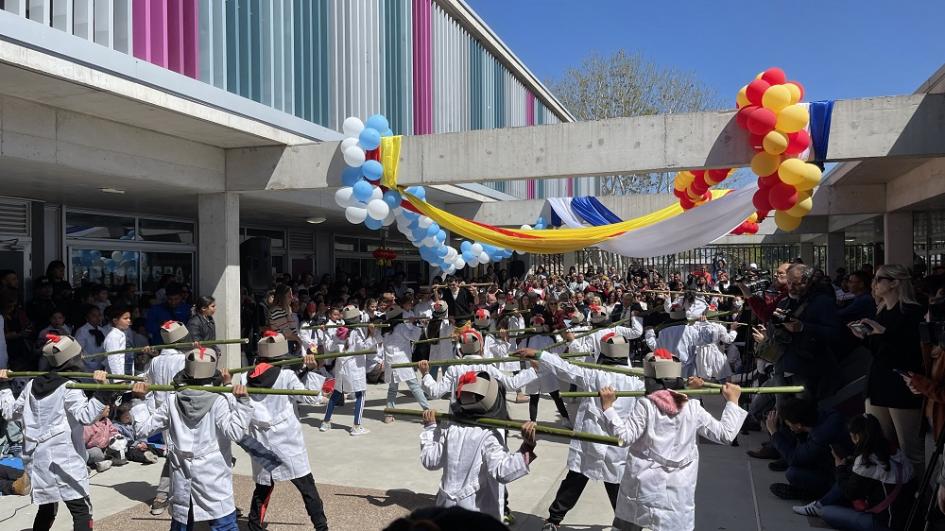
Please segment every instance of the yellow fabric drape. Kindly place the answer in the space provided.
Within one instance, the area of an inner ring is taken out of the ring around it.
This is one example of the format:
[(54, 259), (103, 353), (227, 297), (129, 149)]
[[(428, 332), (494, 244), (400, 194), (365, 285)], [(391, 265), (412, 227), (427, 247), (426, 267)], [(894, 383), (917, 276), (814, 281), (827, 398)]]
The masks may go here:
[[(672, 218), (684, 212), (678, 202), (652, 213), (618, 223), (594, 227), (534, 230), (505, 229), (501, 232), (460, 217), (432, 205), (406, 191), (406, 187), (397, 184), (398, 165), (400, 156), (401, 136), (382, 137), (381, 155), (384, 172), (381, 183), (386, 187), (397, 189), (406, 200), (420, 212), (430, 218), (443, 228), (468, 239), (518, 251), (545, 254), (563, 253), (586, 248), (624, 233)], [(712, 190), (712, 198), (716, 199), (726, 194), (729, 190)]]

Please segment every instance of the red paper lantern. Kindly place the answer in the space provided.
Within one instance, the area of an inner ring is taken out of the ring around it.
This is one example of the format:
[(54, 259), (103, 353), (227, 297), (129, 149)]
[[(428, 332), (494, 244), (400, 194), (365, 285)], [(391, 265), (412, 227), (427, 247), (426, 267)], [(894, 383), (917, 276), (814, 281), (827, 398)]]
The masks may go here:
[(778, 85), (782, 84), (786, 82), (786, 75), (782, 68), (775, 67), (766, 69), (762, 75), (761, 79), (767, 82), (771, 85)]
[(765, 135), (769, 132), (774, 129), (777, 122), (777, 115), (771, 110), (763, 108), (759, 108), (750, 114), (747, 119), (747, 127), (750, 132), (757, 135)]
[(774, 185), (769, 191), (768, 196), (770, 205), (776, 210), (783, 211), (789, 210), (795, 206), (798, 200), (797, 189), (793, 186), (782, 182)]
[(785, 154), (790, 155), (797, 155), (801, 153), (809, 147), (811, 143), (811, 139), (810, 135), (807, 131), (802, 129), (794, 133), (787, 134), (789, 141), (788, 146), (785, 151)]
[(764, 93), (771, 85), (770, 83), (762, 79), (755, 79), (749, 83), (746, 90), (746, 94), (750, 102), (754, 105), (761, 106), (762, 104), (762, 98)]
[(766, 212), (771, 210), (772, 206), (769, 201), (769, 190), (761, 188), (753, 196), (752, 202), (756, 209), (760, 212)]

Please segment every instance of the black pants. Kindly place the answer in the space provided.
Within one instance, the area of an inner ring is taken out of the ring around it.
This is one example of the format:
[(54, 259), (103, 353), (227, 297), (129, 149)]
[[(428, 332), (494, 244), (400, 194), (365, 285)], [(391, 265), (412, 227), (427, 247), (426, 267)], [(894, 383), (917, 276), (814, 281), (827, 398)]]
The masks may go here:
[[(93, 526), (92, 523), (92, 505), (89, 497), (77, 499), (64, 502), (72, 515), (74, 531), (91, 531)], [(40, 504), (38, 511), (34, 519), (33, 526), (34, 531), (48, 531), (54, 523), (58, 510), (58, 503)]]
[[(322, 501), (317, 490), (313, 475), (310, 473), (305, 476), (291, 480), (302, 496), (304, 505), (314, 527), (318, 531), (325, 531), (329, 529)], [(265, 529), (262, 524), (268, 505), (270, 496), (275, 485), (269, 485), (257, 484), (253, 494), (252, 502), (248, 522), (248, 528), (252, 531), (261, 531)]]
[[(585, 475), (569, 470), (566, 476), (559, 487), (555, 498), (549, 509), (549, 515), (548, 522), (556, 524), (560, 524), (568, 511), (572, 509), (580, 497), (589, 480)], [(612, 508), (616, 509), (616, 504), (619, 487), (619, 483), (609, 483), (605, 482), (605, 486)]]
[[(560, 416), (566, 419), (569, 419), (569, 415), (565, 405), (560, 395), (559, 391), (553, 391), (549, 393), (554, 401)], [(538, 406), (540, 399), (540, 394), (529, 395), (529, 413), (531, 421), (536, 421), (538, 412)]]

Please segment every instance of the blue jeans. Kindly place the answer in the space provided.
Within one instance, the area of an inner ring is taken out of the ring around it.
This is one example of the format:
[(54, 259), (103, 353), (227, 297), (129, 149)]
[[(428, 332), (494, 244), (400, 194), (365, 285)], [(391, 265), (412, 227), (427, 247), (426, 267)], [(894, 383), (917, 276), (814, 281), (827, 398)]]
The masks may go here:
[[(226, 516), (213, 520), (207, 521), (210, 531), (238, 531), (237, 518), (237, 514), (236, 511)], [(192, 508), (188, 523), (182, 523), (172, 519), (170, 531), (192, 531), (194, 528), (194, 523), (192, 519)]]
[[(360, 425), (364, 407), (365, 391), (355, 391), (355, 401), (354, 422), (355, 426)], [(330, 422), (336, 403), (341, 401), (344, 395), (345, 394), (336, 389), (335, 389), (329, 399), (324, 418), (324, 422)]]
[[(405, 382), (413, 395), (422, 409), (429, 409), (429, 405), (426, 397), (420, 386), (419, 382), (414, 378)], [(399, 383), (393, 381), (393, 375), (392, 380), (389, 385), (387, 400), (387, 407), (392, 408), (396, 408), (396, 398), (399, 387)]]
[(826, 471), (809, 468), (804, 468), (791, 466), (785, 471), (785, 476), (789, 484), (794, 487), (799, 488), (809, 493), (814, 497), (819, 497), (830, 491), (834, 483), (832, 471)]
[(858, 511), (851, 507), (849, 502), (836, 484), (819, 501), (823, 507), (821, 516), (831, 527), (842, 530), (861, 531), (877, 531), (889, 529), (872, 514)]

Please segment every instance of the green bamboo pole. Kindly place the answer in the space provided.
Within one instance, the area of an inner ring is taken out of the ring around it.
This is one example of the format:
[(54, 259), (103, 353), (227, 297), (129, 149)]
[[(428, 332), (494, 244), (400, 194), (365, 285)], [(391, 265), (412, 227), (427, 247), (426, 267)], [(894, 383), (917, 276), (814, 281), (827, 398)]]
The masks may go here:
[[(754, 387), (742, 388), (741, 392), (747, 394), (796, 394), (804, 391), (804, 386), (787, 386), (773, 387)], [(720, 389), (716, 388), (698, 388), (694, 389), (683, 389), (674, 391), (682, 394), (694, 396), (701, 395), (716, 395), (720, 394)], [(600, 393), (591, 391), (585, 391), (567, 392), (565, 391), (560, 393), (561, 398), (568, 398), (597, 397)], [(616, 397), (641, 397), (646, 395), (646, 391), (616, 391)]]
[[(82, 358), (87, 359), (96, 358), (125, 353), (136, 353), (143, 352), (147, 349), (159, 350), (173, 348), (192, 348), (195, 342), (191, 341), (189, 342), (182, 342), (169, 344), (157, 345), (146, 347), (141, 347), (129, 348), (99, 353), (83, 355)], [(240, 339), (234, 339), (212, 340), (196, 342), (203, 346), (209, 346), (229, 344), (245, 344), (250, 341), (245, 338)]]
[[(698, 320), (692, 320), (680, 319), (682, 320), (677, 320), (665, 322), (655, 327), (654, 330), (658, 331), (671, 326), (686, 324), (690, 325), (699, 322)], [(724, 312), (706, 312), (706, 317), (716, 318), (717, 317), (722, 317), (733, 314), (733, 311), (728, 311)], [(723, 321), (718, 321), (711, 319), (707, 319), (707, 322), (717, 322), (721, 324), (732, 324), (731, 322)], [(743, 323), (739, 322), (740, 325), (746, 325), (749, 323)]]
[[(365, 349), (367, 350), (349, 351), (317, 355), (314, 356), (315, 361), (319, 361), (360, 355), (364, 355), (376, 353), (376, 349)], [(278, 367), (296, 365), (304, 363), (304, 357), (299, 357), (270, 363), (269, 365)], [(229, 374), (234, 374), (248, 372), (252, 371), (259, 364), (255, 365), (228, 369)]]
[[(443, 360), (428, 361), (430, 366), (443, 366), (462, 365), (485, 364), (494, 364), (510, 362), (520, 362), (528, 360), (519, 357), (500, 357), (498, 358), (462, 358)], [(405, 362), (390, 365), (392, 369), (403, 368), (413, 368), (419, 366), (419, 362)]]
[(421, 340), (414, 341), (411, 343), (415, 345), (420, 344), (428, 344), (437, 343), (441, 341), (452, 341), (454, 340), (452, 336), (448, 337), (434, 338), (425, 339)]
[[(602, 329), (611, 328), (618, 326), (631, 320), (633, 316), (611, 323), (608, 323), (602, 326), (593, 328), (594, 329), (575, 335), (572, 340), (577, 339), (591, 335)], [(568, 345), (571, 341), (567, 340), (563, 340), (544, 347), (543, 350), (551, 350), (557, 347)]]
[(576, 366), (610, 372), (635, 376), (644, 376), (644, 371), (643, 369), (626, 366), (607, 365), (573, 360), (568, 360), (569, 363)]
[(388, 323), (356, 323), (352, 324), (336, 324), (314, 325), (307, 325), (299, 327), (302, 329), (319, 329), (324, 328), (328, 329), (343, 328), (365, 328), (371, 326), (378, 328), (386, 328), (392, 325)]
[[(210, 392), (227, 394), (232, 393), (233, 387), (225, 386), (211, 386), (189, 385), (178, 386), (170, 385), (148, 385), (149, 391), (161, 391), (176, 392), (184, 390), (197, 390)], [(300, 396), (321, 396), (321, 391), (309, 390), (287, 389), (276, 389), (268, 388), (246, 387), (248, 394), (275, 395)], [(97, 391), (126, 392), (131, 390), (133, 386), (126, 384), (101, 384), (69, 383), (65, 387), (75, 389)]]
[[(33, 378), (43, 376), (48, 374), (52, 374), (53, 371), (12, 371), (7, 373), (9, 378)], [(145, 381), (145, 378), (140, 376), (119, 374), (107, 374), (105, 378), (112, 380)], [(57, 372), (57, 374), (66, 378), (93, 378), (94, 373), (84, 372)]]
[[(535, 432), (570, 439), (575, 439), (588, 442), (619, 446), (623, 444), (619, 438), (615, 437), (546, 426), (542, 425), (536, 425)], [(525, 421), (517, 420), (506, 420), (489, 418), (469, 419), (437, 412), (436, 417), (456, 423), (489, 428), (500, 428), (520, 430)], [(391, 408), (385, 408), (384, 413), (388, 415), (398, 415), (418, 417), (422, 417), (423, 411), (418, 410)]]
[[(521, 335), (526, 333), (533, 332), (536, 330), (534, 327), (527, 327), (529, 328), (518, 329), (514, 329), (506, 330), (510, 337), (517, 337)], [(496, 331), (486, 332), (486, 335), (495, 336), (499, 336), (500, 333), (497, 329)]]
[(597, 353), (589, 352), (565, 352), (567, 353), (556, 354), (560, 357), (564, 359), (575, 358), (585, 357)]

